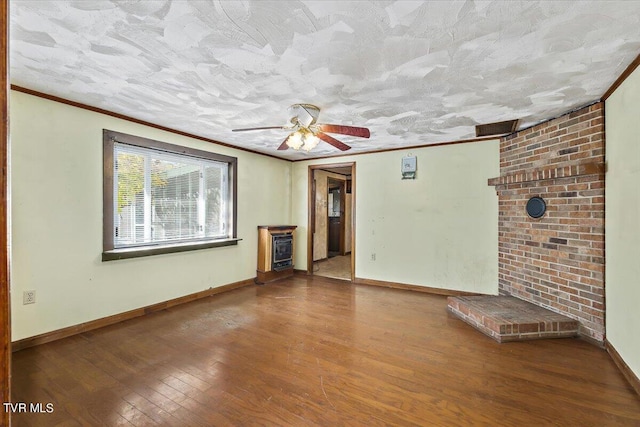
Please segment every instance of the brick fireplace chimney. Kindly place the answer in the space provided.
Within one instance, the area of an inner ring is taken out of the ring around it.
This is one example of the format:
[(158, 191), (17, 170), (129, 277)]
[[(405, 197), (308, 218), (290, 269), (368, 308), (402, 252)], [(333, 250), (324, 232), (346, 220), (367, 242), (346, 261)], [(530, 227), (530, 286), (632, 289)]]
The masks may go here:
[[(600, 102), (502, 138), (500, 142), (500, 176), (489, 180), (489, 184), (496, 187), (499, 203), (499, 292), (503, 295), (511, 295), (580, 321), (580, 335), (602, 343), (605, 330), (604, 273), (604, 171), (605, 138), (604, 127), (604, 103)], [(539, 218), (530, 217), (524, 208), (531, 197), (541, 197), (546, 205), (546, 212)]]

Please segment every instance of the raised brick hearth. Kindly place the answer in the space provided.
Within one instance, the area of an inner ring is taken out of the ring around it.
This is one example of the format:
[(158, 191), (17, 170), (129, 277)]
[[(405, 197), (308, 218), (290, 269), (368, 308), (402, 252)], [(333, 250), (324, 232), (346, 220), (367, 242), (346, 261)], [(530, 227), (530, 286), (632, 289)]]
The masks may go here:
[(578, 335), (578, 321), (510, 296), (463, 296), (463, 297), (448, 297), (448, 311), (485, 334), (499, 342), (519, 341), (537, 339), (572, 337)]
[[(498, 195), (499, 211), (498, 223), (499, 295), (510, 295), (580, 321), (579, 333), (584, 336), (602, 343), (604, 336), (604, 103), (597, 103), (503, 138), (500, 142), (500, 176), (489, 180), (489, 185), (495, 186)], [(527, 201), (534, 196), (544, 198), (547, 210), (541, 218), (535, 219), (528, 216), (525, 209)]]

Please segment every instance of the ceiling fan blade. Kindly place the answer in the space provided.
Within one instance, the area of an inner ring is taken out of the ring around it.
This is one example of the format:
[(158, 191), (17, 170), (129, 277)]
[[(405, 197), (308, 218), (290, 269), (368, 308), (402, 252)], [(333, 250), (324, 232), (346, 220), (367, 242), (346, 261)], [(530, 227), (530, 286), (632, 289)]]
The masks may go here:
[(284, 126), (272, 126), (270, 127), (260, 127), (248, 128), (236, 129), (232, 129), (233, 132), (248, 131), (260, 130), (279, 129), (290, 129)]
[(342, 151), (346, 151), (350, 149), (351, 149), (351, 147), (334, 138), (333, 137), (322, 132), (318, 132), (317, 131), (316, 136), (320, 139), (337, 148)]
[(366, 138), (370, 138), (370, 133), (369, 129), (361, 127), (347, 126), (343, 125), (323, 124), (319, 124), (318, 129), (323, 132), (339, 134), (348, 135)]
[(278, 150), (287, 150), (289, 147), (287, 143), (288, 140), (290, 136), (287, 136), (280, 146), (279, 145)]

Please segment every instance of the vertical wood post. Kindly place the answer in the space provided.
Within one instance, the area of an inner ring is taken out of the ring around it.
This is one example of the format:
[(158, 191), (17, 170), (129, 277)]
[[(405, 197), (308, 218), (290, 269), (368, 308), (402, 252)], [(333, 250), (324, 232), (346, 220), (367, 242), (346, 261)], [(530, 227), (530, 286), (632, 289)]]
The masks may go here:
[[(9, 32), (8, 1), (0, 0), (0, 96), (2, 103), (0, 111), (0, 246), (0, 403), (10, 402), (10, 363), (11, 351), (10, 304), (8, 234), (9, 205), (8, 200), (8, 158), (9, 130), (8, 107), (9, 102), (8, 55)], [(10, 413), (5, 411), (3, 404), (0, 410), (0, 426), (10, 426)]]

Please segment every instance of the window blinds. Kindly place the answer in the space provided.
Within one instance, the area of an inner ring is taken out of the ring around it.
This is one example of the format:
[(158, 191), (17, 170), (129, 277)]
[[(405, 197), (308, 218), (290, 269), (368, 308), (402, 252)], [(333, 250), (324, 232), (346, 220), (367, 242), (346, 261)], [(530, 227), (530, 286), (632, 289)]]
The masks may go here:
[(178, 243), (199, 240), (208, 240), (229, 237), (228, 225), (229, 191), (228, 176), (230, 167), (225, 163), (119, 143), (114, 143), (114, 246), (118, 248), (174, 242)]

